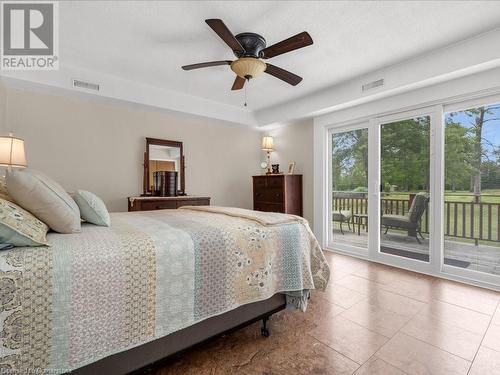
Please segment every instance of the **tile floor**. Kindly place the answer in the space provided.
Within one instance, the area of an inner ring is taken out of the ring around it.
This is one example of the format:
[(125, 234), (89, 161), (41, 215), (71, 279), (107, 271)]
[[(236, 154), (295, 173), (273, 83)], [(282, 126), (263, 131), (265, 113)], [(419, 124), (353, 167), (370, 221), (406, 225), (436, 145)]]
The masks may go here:
[(260, 337), (260, 324), (256, 323), (232, 334), (219, 338), (186, 353), (152, 373), (156, 375), (183, 374), (229, 374), (258, 375), (323, 374), (388, 375), (421, 374), (479, 375), (500, 374), (500, 293), (452, 282), (336, 254), (327, 253), (327, 258), (332, 267), (332, 278), (325, 293), (316, 292), (311, 299), (309, 309), (305, 314), (297, 311), (282, 311), (271, 318), (271, 336), (267, 338)]

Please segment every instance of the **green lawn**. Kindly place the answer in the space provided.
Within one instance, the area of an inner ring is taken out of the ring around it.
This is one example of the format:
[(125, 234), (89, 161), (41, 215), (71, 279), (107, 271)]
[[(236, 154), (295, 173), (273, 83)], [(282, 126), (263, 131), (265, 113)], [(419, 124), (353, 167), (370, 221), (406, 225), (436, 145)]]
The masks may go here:
[[(445, 190), (445, 202), (473, 202), (474, 198), (473, 194), (467, 191), (457, 191)], [(482, 191), (481, 198), (481, 203), (496, 203), (500, 204), (500, 189), (486, 189)], [(409, 200), (409, 194), (405, 192), (392, 192), (390, 193), (383, 193), (386, 198), (402, 200)]]

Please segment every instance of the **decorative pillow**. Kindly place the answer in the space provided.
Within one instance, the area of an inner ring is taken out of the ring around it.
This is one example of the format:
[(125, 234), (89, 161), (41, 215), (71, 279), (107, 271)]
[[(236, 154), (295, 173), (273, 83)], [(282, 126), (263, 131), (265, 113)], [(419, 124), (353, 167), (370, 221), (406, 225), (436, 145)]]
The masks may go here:
[(76, 233), (81, 231), (81, 224), (79, 208), (75, 202), (58, 183), (41, 173), (33, 170), (24, 169), (22, 170), (15, 170), (8, 173), (6, 179), (8, 192), (14, 200), (14, 202), (30, 212), (46, 224), (55, 231), (62, 233)]
[(81, 218), (87, 222), (101, 226), (110, 226), (110, 216), (106, 207), (103, 201), (99, 197), (92, 193), (88, 191), (82, 190), (77, 190), (73, 197), (78, 206), (80, 210)]
[(0, 198), (8, 201), (12, 201), (13, 200), (8, 193), (6, 183), (6, 181), (4, 177), (1, 177), (0, 180)]
[(47, 245), (46, 236), (48, 229), (47, 225), (45, 224), (30, 213), (17, 205), (4, 199), (0, 199), (0, 242), (5, 243), (9, 243), (15, 246), (36, 246)]

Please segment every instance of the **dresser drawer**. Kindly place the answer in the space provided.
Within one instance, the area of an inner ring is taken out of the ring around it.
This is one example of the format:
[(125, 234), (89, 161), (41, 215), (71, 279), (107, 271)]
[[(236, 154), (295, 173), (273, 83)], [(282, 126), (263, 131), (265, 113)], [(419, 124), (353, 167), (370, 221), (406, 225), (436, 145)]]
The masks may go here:
[(181, 200), (177, 202), (177, 208), (179, 208), (183, 206), (199, 206), (210, 205), (210, 200)]
[(283, 188), (284, 184), (284, 180), (283, 176), (268, 176), (267, 179), (267, 184), (268, 188), (279, 188), (279, 189)]
[(268, 212), (273, 212), (284, 213), (284, 208), (283, 204), (273, 203), (259, 202), (255, 202), (254, 205), (254, 210)]
[(141, 211), (154, 210), (169, 209), (173, 209), (177, 208), (177, 202), (173, 201), (165, 201), (157, 200), (159, 201), (152, 200), (150, 201), (145, 201), (141, 202)]
[(267, 177), (265, 176), (260, 176), (256, 178), (254, 178), (254, 185), (255, 189), (265, 189), (267, 185)]
[(171, 209), (175, 209), (183, 206), (187, 206), (210, 205), (210, 197), (192, 196), (194, 197), (186, 196), (181, 196), (177, 197), (156, 197), (152, 198), (146, 197), (128, 197), (128, 211), (145, 211), (152, 210)]
[(257, 202), (279, 203), (282, 203), (283, 199), (283, 193), (281, 189), (274, 189), (276, 188), (270, 189), (271, 188), (267, 189), (257, 189), (254, 193), (254, 200)]

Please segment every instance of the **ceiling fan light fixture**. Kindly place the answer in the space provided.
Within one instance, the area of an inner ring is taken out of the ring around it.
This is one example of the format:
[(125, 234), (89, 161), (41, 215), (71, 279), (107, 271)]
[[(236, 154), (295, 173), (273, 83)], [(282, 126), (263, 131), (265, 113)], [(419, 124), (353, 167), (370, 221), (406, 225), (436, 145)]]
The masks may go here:
[(248, 79), (249, 78), (255, 78), (261, 74), (266, 70), (266, 63), (256, 58), (252, 57), (241, 57), (231, 63), (231, 68), (235, 74), (236, 74), (240, 77)]

